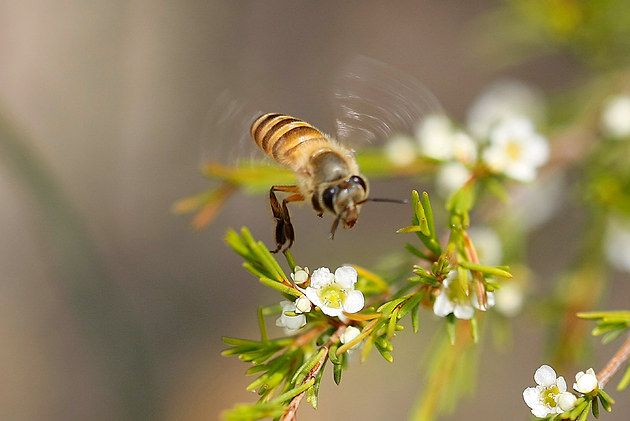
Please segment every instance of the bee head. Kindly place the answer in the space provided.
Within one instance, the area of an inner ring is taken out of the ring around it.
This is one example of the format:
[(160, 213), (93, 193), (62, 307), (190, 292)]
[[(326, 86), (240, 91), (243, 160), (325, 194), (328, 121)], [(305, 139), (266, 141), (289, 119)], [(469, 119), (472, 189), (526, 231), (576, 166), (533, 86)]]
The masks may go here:
[(354, 175), (326, 189), (322, 193), (322, 200), (325, 207), (337, 216), (331, 230), (331, 237), (333, 236), (339, 222), (343, 222), (344, 228), (348, 229), (353, 227), (357, 221), (359, 216), (360, 205), (368, 198), (368, 189), (366, 181), (362, 176)]

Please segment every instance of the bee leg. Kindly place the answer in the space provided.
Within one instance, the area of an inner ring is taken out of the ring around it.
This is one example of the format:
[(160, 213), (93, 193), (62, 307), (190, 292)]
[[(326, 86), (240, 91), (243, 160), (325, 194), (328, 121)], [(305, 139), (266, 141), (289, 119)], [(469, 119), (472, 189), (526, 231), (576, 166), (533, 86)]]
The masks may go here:
[[(295, 239), (294, 230), (290, 219), (290, 215), (287, 206), (287, 202), (299, 201), (304, 200), (303, 196), (297, 192), (298, 190), (296, 186), (273, 186), (270, 190), (269, 198), (273, 216), (276, 222), (275, 232), (276, 248), (275, 250), (271, 250), (272, 253), (276, 253), (282, 249), (284, 245), (288, 242), (288, 244), (285, 249), (286, 250), (291, 247)], [(291, 192), (296, 193), (284, 199), (281, 205), (275, 194), (275, 191)]]
[(324, 212), (320, 205), (317, 195), (318, 194), (313, 194), (311, 201), (313, 208), (317, 214), (318, 217), (323, 217)]

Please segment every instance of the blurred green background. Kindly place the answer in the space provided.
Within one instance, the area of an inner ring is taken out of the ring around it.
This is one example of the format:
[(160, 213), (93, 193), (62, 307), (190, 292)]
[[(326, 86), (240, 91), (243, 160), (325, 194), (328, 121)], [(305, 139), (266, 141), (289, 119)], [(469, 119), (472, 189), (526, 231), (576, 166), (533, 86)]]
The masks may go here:
[[(489, 58), (478, 33), (492, 33), (491, 20), (478, 19), (497, 5), (496, 1), (266, 1), (31, 1), (0, 3), (0, 420), (136, 419), (193, 420), (217, 419), (219, 411), (256, 398), (246, 391), (245, 364), (219, 356), (222, 336), (257, 337), (256, 308), (276, 303), (280, 298), (244, 271), (239, 258), (222, 243), (225, 228), (248, 225), (256, 237), (272, 245), (272, 222), (265, 197), (235, 196), (207, 230), (193, 231), (188, 217), (171, 213), (172, 203), (212, 185), (199, 174), (203, 142), (216, 141), (202, 134), (205, 117), (218, 94), (226, 88), (276, 111), (300, 116), (323, 130), (332, 131), (333, 116), (328, 102), (330, 81), (345, 58), (360, 53), (379, 59), (418, 78), (434, 92), (449, 113), (462, 121), (467, 107), (488, 82), (505, 76), (520, 78), (551, 94), (580, 86), (590, 73), (571, 56), (553, 51), (515, 66), (498, 68)], [(396, 339), (393, 365), (373, 356), (362, 367), (356, 361), (338, 388), (328, 378), (322, 386), (318, 413), (303, 405), (300, 420), (405, 419), (424, 378), (419, 361), (440, 321), (426, 312), (419, 335), (404, 332)], [(367, 206), (354, 230), (339, 232), (333, 243), (326, 239), (331, 219), (319, 220), (307, 206), (293, 212), (298, 239), (293, 251), (299, 265), (336, 267), (345, 261), (369, 266), (377, 256), (402, 247), (406, 239), (391, 233), (408, 223), (411, 214), (407, 206)], [(542, 361), (542, 331), (534, 321), (516, 319), (513, 349), (503, 354), (485, 346), (477, 395), (460, 406), (451, 419), (485, 420), (529, 417), (521, 393)], [(573, 232), (575, 217), (560, 215), (534, 243), (532, 257), (551, 265), (546, 255), (556, 252), (550, 240)], [(419, 184), (409, 179), (374, 182), (375, 196), (404, 197)], [(627, 306), (630, 291), (625, 281), (601, 308)], [(608, 419), (627, 420), (626, 391)], [(591, 362), (596, 371), (615, 350), (603, 346)], [(551, 281), (548, 272), (539, 282)]]

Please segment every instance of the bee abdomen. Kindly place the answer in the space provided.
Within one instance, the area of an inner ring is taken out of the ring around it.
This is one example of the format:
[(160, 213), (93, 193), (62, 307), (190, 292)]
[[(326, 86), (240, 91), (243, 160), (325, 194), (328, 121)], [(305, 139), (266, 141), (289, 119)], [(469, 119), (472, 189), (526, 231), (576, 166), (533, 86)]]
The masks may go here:
[(301, 147), (308, 143), (328, 143), (329, 141), (321, 132), (309, 124), (293, 117), (279, 114), (266, 114), (257, 118), (251, 126), (251, 135), (254, 140), (264, 152), (274, 159), (281, 163), (285, 164), (289, 163), (295, 154), (299, 154)]

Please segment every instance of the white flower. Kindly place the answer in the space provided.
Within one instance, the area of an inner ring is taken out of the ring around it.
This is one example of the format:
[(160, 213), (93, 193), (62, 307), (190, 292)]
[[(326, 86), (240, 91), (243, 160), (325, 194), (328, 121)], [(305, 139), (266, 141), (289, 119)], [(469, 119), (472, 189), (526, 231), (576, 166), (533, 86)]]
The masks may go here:
[(627, 137), (630, 136), (630, 95), (617, 95), (608, 99), (605, 104), (601, 119), (602, 129), (609, 135), (615, 138)]
[(438, 193), (444, 197), (448, 197), (464, 186), (466, 182), (470, 180), (472, 173), (462, 164), (458, 162), (451, 162), (441, 166), (436, 176), (436, 186)]
[[(286, 334), (292, 334), (306, 324), (306, 317), (302, 314), (296, 314), (300, 312), (296, 310), (296, 305), (294, 302), (286, 301), (282, 301), (280, 304), (282, 308), (282, 312), (280, 316), (276, 321), (276, 326), (284, 328)], [(295, 313), (295, 315), (290, 315), (286, 313)]]
[(301, 284), (305, 283), (308, 279), (309, 275), (309, 271), (308, 267), (302, 268), (298, 266), (297, 265), (294, 269), (294, 273), (291, 274), (291, 277), (295, 284)]
[(565, 412), (571, 410), (575, 405), (577, 398), (573, 393), (567, 392), (560, 392), (557, 398), (558, 406), (560, 410), (559, 412)]
[(519, 181), (526, 182), (533, 181), (536, 176), (536, 170), (549, 159), (549, 147), (546, 139), (536, 132), (531, 121), (523, 118), (513, 118), (507, 120), (503, 120), (494, 127), (490, 134), (488, 147), (483, 152), (482, 158), (490, 170), (496, 173), (502, 173), (509, 177)]
[(535, 371), (534, 379), (538, 386), (526, 388), (523, 392), (523, 397), (525, 402), (531, 409), (532, 414), (539, 418), (543, 418), (554, 414), (558, 414), (572, 409), (577, 398), (567, 391), (566, 382), (562, 376), (557, 378), (554, 369), (547, 365), (543, 365)]
[(443, 114), (431, 114), (422, 120), (416, 129), (416, 135), (422, 154), (428, 157), (439, 160), (451, 160), (454, 156), (454, 140), (453, 136), (455, 132), (454, 128), (449, 118)]
[(453, 134), (453, 150), (454, 158), (458, 161), (469, 165), (475, 163), (477, 155), (478, 144), (470, 135), (463, 131), (459, 130)]
[[(357, 328), (353, 326), (348, 326), (340, 337), (340, 341), (343, 345), (352, 341), (361, 333), (360, 329)], [(360, 346), (360, 342), (356, 344), (349, 350), (352, 350)]]
[(495, 231), (487, 227), (473, 227), (468, 230), (468, 233), (477, 250), (477, 253), (481, 262), (485, 265), (490, 266), (497, 266), (501, 264), (503, 253), (502, 243)]
[(515, 317), (521, 310), (524, 303), (524, 292), (522, 286), (516, 282), (512, 281), (501, 285), (501, 288), (495, 291), (496, 309), (506, 317)]
[(295, 302), (296, 312), (299, 313), (306, 313), (311, 311), (312, 305), (310, 301), (305, 295), (301, 295), (301, 296), (297, 298)]
[(614, 268), (621, 271), (630, 272), (630, 221), (614, 217), (609, 221), (605, 239), (605, 252), (608, 260)]
[(333, 275), (328, 268), (320, 268), (314, 271), (311, 277), (310, 286), (302, 291), (314, 306), (319, 307), (323, 313), (331, 317), (342, 316), (343, 312), (351, 313), (355, 313), (363, 309), (364, 303), (364, 297), (361, 291), (353, 289), (358, 277), (357, 271), (352, 266), (344, 266), (337, 269)]
[(503, 120), (519, 116), (530, 118), (538, 122), (544, 113), (544, 104), (540, 93), (522, 82), (511, 80), (497, 82), (490, 86), (473, 104), (468, 113), (468, 127), (473, 136), (483, 140), (487, 139), (493, 127)]
[(510, 191), (510, 195), (509, 208), (506, 214), (510, 215), (511, 219), (519, 224), (517, 226), (525, 231), (530, 231), (549, 221), (553, 217), (555, 216), (562, 207), (569, 189), (568, 184), (564, 176), (557, 174), (550, 176), (541, 177), (531, 184), (517, 186)]
[(599, 388), (599, 385), (597, 377), (593, 369), (589, 368), (586, 372), (579, 371), (576, 375), (576, 382), (573, 386), (574, 390), (584, 394), (590, 393)]
[[(470, 296), (465, 295), (464, 291), (460, 288), (452, 288), (453, 282), (457, 280), (458, 274), (457, 270), (452, 270), (444, 281), (441, 289), (434, 302), (433, 309), (434, 313), (441, 318), (453, 313), (456, 318), (468, 320), (474, 317), (475, 309), (484, 310), (480, 305), (474, 288), (471, 288), (472, 292)], [(488, 308), (494, 306), (495, 302), (495, 298), (493, 292), (487, 292), (487, 300)]]
[(417, 153), (417, 148), (413, 139), (408, 136), (402, 135), (393, 135), (387, 142), (384, 147), (384, 152), (389, 161), (399, 167), (404, 167), (409, 165), (415, 161)]

